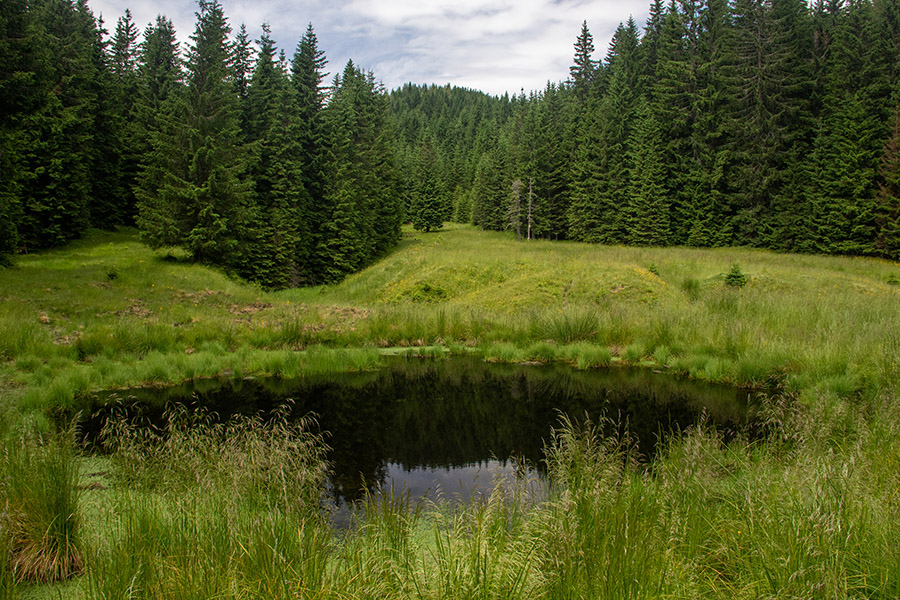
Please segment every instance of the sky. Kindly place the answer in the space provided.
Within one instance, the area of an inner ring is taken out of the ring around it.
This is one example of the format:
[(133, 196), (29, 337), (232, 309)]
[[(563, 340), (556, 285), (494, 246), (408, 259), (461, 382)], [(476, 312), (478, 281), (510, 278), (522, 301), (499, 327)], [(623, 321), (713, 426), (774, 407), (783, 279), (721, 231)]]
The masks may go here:
[[(258, 39), (262, 22), (268, 22), (278, 47), (290, 57), (310, 22), (328, 61), (327, 71), (332, 74), (342, 70), (348, 59), (374, 74), (390, 91), (406, 83), (450, 85), (480, 90), (495, 95), (543, 90), (547, 83), (565, 81), (574, 55), (573, 45), (585, 19), (594, 39), (596, 60), (604, 57), (615, 27), (632, 15), (642, 29), (651, 0), (220, 0), (234, 32), (245, 22), (252, 39)], [(102, 16), (106, 27), (112, 34), (117, 19), (129, 8), (140, 31), (161, 13), (172, 19), (184, 47), (195, 27), (197, 4), (190, 0), (87, 0), (96, 16)]]

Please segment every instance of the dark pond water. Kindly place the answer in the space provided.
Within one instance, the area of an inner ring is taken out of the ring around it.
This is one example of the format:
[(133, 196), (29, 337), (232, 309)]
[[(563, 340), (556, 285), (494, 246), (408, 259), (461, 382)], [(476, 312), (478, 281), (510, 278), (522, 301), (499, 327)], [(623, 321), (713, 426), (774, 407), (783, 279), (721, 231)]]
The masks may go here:
[[(493, 365), (476, 358), (460, 357), (445, 360), (397, 358), (378, 371), (291, 380), (204, 380), (162, 390), (137, 389), (115, 394), (140, 403), (150, 419), (160, 419), (167, 404), (178, 402), (195, 404), (216, 412), (220, 417), (269, 411), (291, 398), (297, 417), (315, 412), (321, 430), (326, 433), (333, 465), (332, 490), (338, 504), (361, 498), (365, 489), (405, 489), (413, 499), (426, 495), (463, 498), (490, 490), (497, 477), (540, 473), (544, 447), (563, 413), (578, 421), (588, 415), (595, 423), (606, 416), (610, 427), (626, 428), (638, 441), (640, 453), (651, 459), (661, 438), (697, 423), (704, 412), (726, 435), (746, 428), (749, 391), (697, 382), (643, 370), (619, 369), (577, 371), (563, 365)], [(83, 427), (89, 435), (99, 429), (108, 411), (100, 407)], [(110, 397), (100, 394), (96, 400), (99, 407)]]

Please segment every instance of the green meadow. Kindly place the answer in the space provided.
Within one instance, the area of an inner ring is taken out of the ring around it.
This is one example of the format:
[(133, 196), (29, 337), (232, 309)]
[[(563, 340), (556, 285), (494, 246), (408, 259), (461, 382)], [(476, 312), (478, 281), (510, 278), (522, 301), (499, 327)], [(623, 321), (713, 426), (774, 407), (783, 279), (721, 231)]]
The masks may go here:
[[(518, 242), (510, 235), (454, 225), (428, 235), (407, 230), (397, 250), (337, 285), (268, 292), (172, 253), (149, 251), (131, 230), (96, 233), (63, 249), (17, 257), (15, 267), (0, 271), (0, 405), (4, 450), (0, 470), (1, 598), (813, 598), (892, 598), (900, 595), (900, 401), (898, 395), (900, 265), (882, 260), (785, 254), (749, 249), (638, 248), (541, 241)], [(771, 391), (760, 407), (762, 439), (725, 441), (704, 421), (669, 441), (651, 465), (640, 464), (628, 435), (612, 438), (562, 420), (545, 454), (554, 492), (538, 504), (519, 490), (498, 488), (489, 500), (456, 507), (372, 500), (353, 530), (334, 533), (317, 507), (326, 476), (322, 442), (301, 423), (253, 420), (214, 426), (201, 414), (171, 413), (165, 438), (153, 438), (124, 419), (109, 425), (109, 457), (82, 456), (67, 425), (93, 390), (168, 385), (195, 378), (298, 375), (377, 368), (386, 353), (434, 356), (464, 352), (499, 361), (564, 361), (581, 370), (636, 365), (681, 376)]]

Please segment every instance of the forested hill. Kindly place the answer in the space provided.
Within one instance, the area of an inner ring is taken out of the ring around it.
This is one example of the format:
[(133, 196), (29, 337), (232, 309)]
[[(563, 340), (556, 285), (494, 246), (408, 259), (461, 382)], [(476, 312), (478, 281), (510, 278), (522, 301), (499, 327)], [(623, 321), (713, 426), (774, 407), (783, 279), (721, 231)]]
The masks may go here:
[(750, 245), (785, 250), (900, 257), (900, 0), (831, 1), (810, 7), (802, 0), (655, 0), (643, 29), (631, 19), (621, 25), (601, 61), (586, 23), (577, 37), (568, 81), (532, 94), (497, 98), (473, 90), (409, 85), (386, 94), (373, 75), (350, 62), (327, 81), (326, 60), (311, 25), (290, 57), (275, 47), (267, 29), (253, 42), (242, 25), (235, 34), (218, 0), (199, 0), (195, 31), (184, 49), (165, 16), (140, 31), (127, 12), (108, 33), (83, 0), (4, 0), (0, 5), (0, 263), (19, 252), (64, 244), (89, 228), (136, 224), (150, 247), (182, 246), (195, 260), (217, 264), (243, 277), (274, 288), (336, 281), (376, 260), (396, 244), (403, 219), (427, 231), (449, 219), (478, 224), (487, 229), (512, 229), (525, 237), (646, 245)]
[(404, 131), (403, 145), (406, 155), (432, 155), (442, 213), (470, 220), (488, 229), (512, 228), (532, 237), (562, 238), (605, 243), (712, 246), (751, 245), (782, 250), (900, 257), (900, 119), (900, 2), (893, 0), (819, 2), (810, 8), (801, 0), (680, 0), (668, 4), (655, 0), (643, 30), (632, 19), (619, 26), (603, 60), (596, 60), (592, 37), (586, 24), (577, 38), (569, 82), (526, 97), (493, 99), (492, 109), (484, 96), (443, 88), (405, 88), (392, 93), (391, 106)]

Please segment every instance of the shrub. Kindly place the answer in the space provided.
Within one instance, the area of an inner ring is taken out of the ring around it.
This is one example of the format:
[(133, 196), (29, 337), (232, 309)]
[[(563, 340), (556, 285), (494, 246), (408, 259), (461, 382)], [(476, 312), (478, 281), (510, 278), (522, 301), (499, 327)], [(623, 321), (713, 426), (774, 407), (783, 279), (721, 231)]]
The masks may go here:
[(740, 266), (738, 264), (734, 264), (725, 276), (725, 284), (732, 287), (743, 287), (747, 282), (747, 277), (741, 270)]

